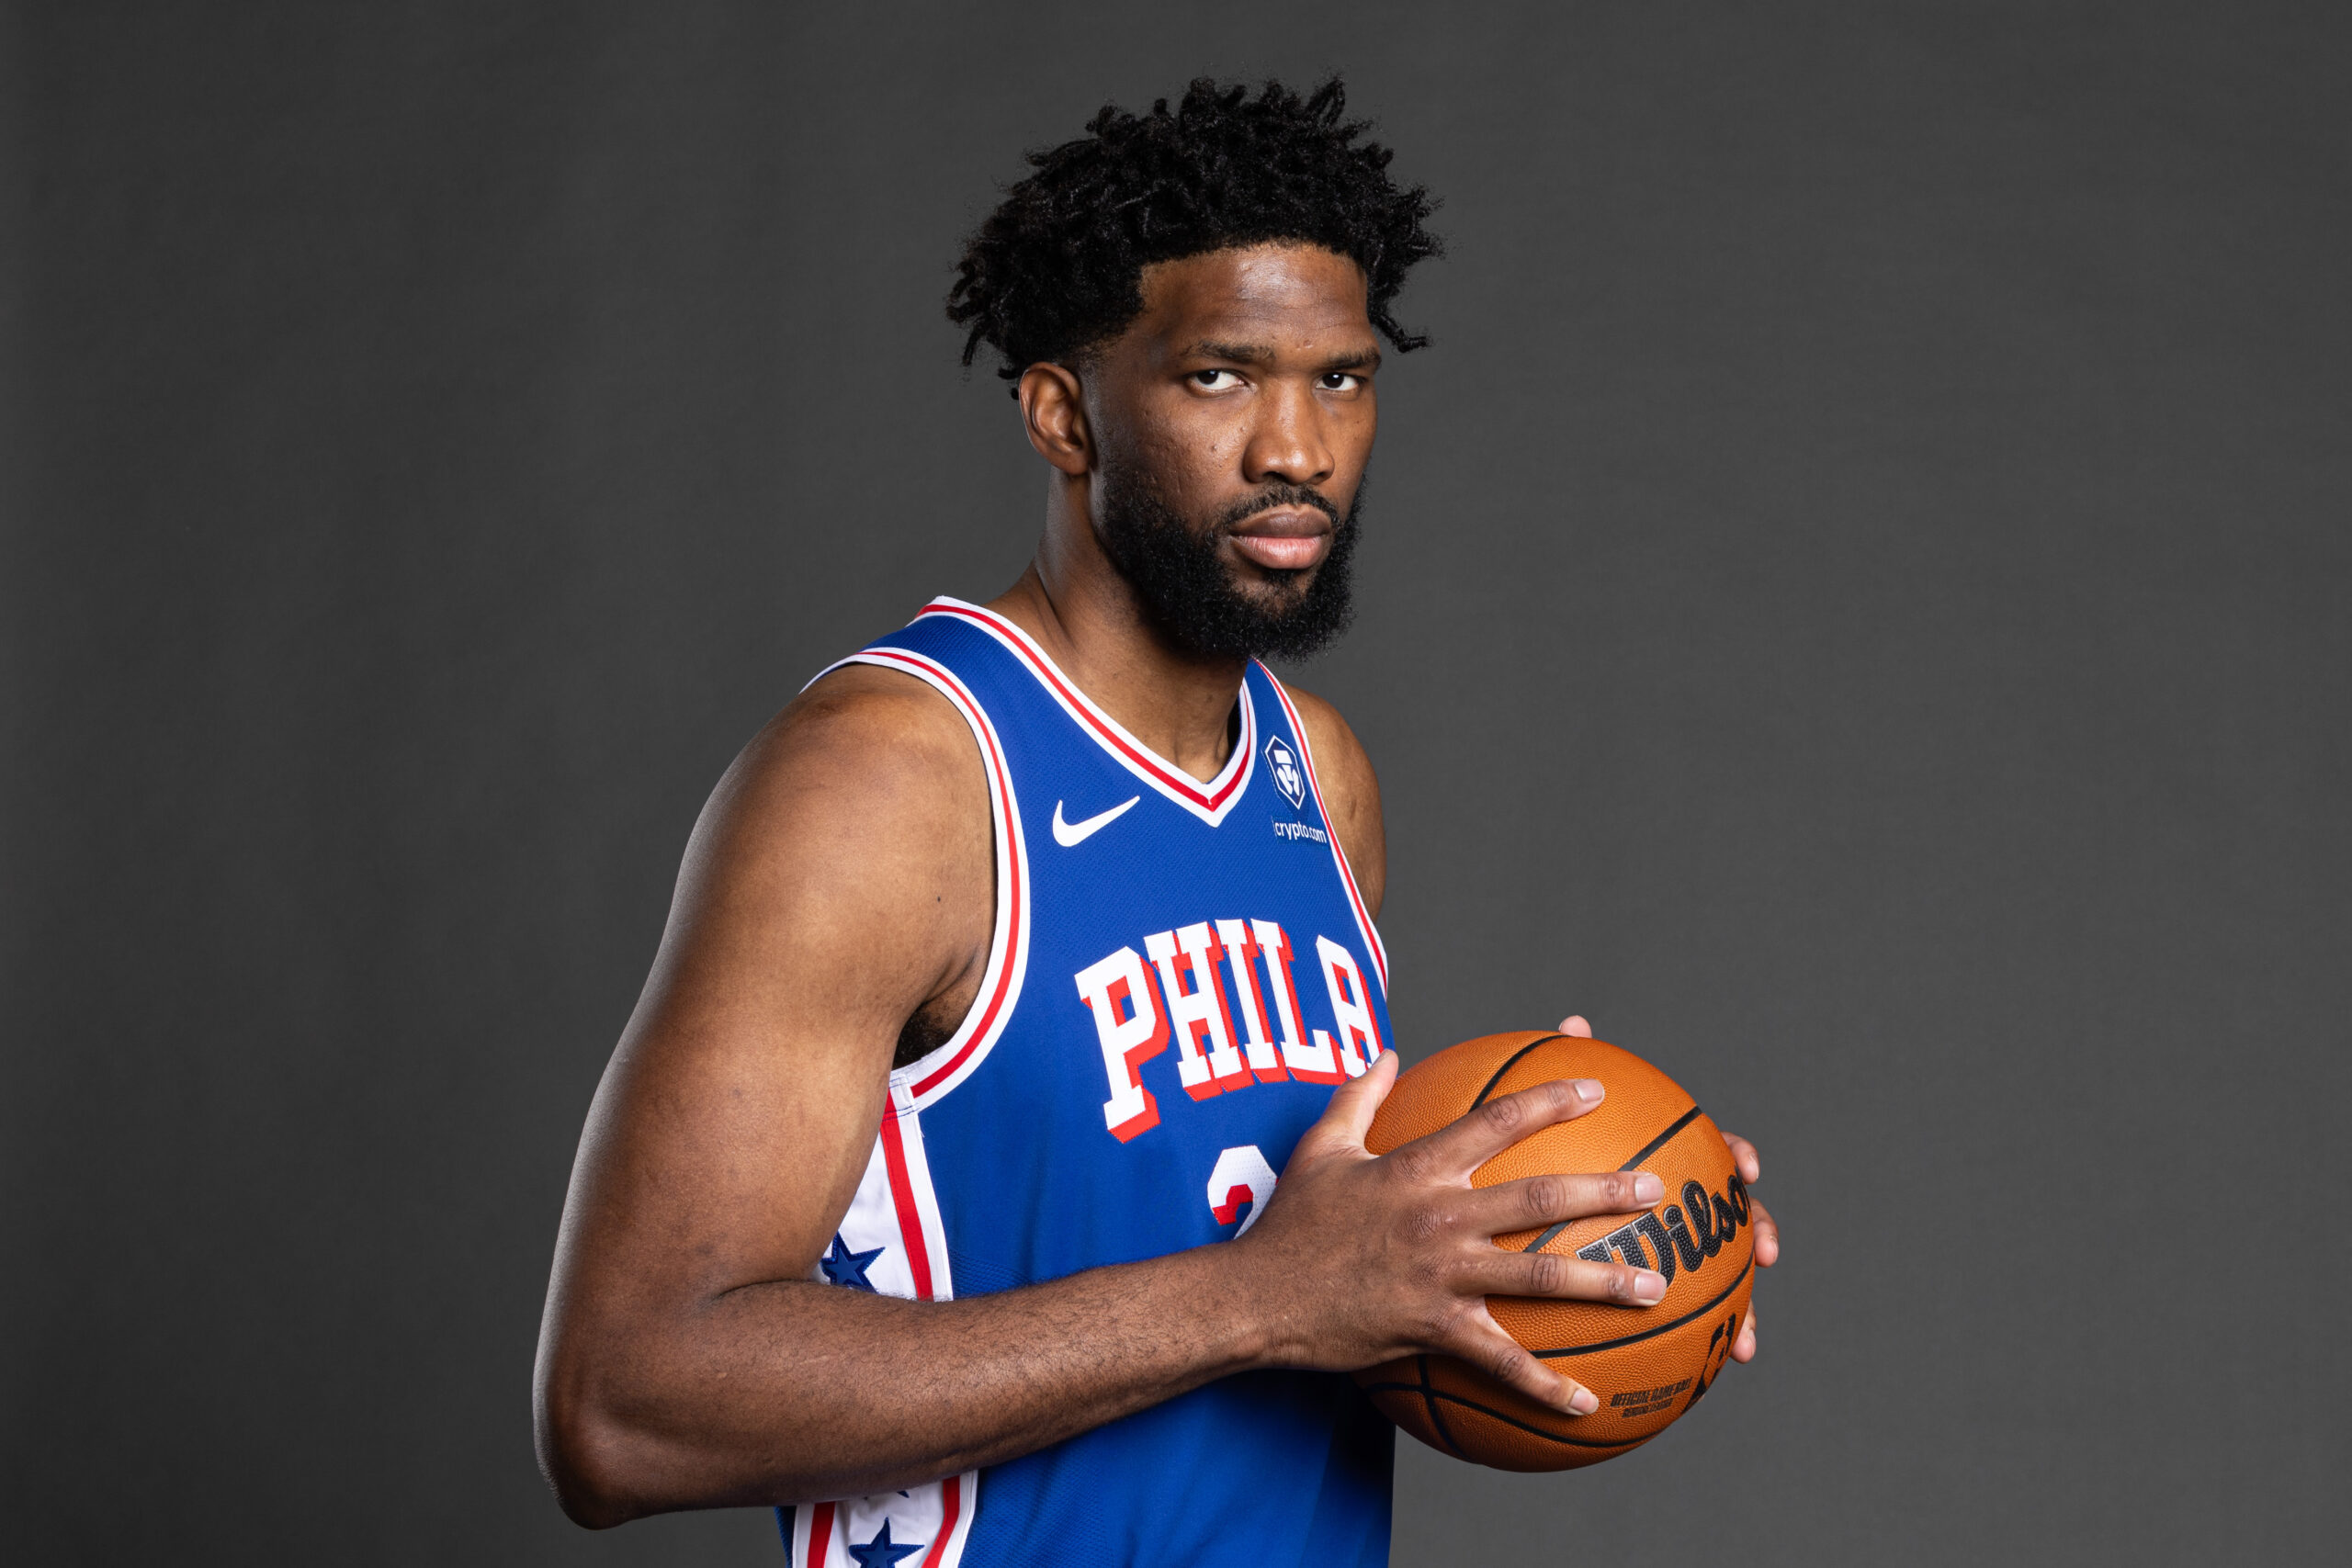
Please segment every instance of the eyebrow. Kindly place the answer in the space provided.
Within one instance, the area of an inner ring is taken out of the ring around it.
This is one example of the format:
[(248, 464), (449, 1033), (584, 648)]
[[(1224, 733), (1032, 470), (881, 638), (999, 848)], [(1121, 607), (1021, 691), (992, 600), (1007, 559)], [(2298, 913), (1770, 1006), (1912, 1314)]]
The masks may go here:
[[(1222, 359), (1244, 365), (1258, 365), (1269, 363), (1275, 358), (1275, 350), (1267, 345), (1209, 340), (1193, 343), (1186, 351), (1186, 356)], [(1324, 362), (1326, 370), (1338, 371), (1375, 368), (1381, 364), (1381, 355), (1375, 347), (1337, 355)]]
[(1193, 343), (1186, 351), (1186, 357), (1204, 357), (1225, 359), (1244, 364), (1260, 364), (1271, 361), (1275, 355), (1271, 346), (1210, 340)]

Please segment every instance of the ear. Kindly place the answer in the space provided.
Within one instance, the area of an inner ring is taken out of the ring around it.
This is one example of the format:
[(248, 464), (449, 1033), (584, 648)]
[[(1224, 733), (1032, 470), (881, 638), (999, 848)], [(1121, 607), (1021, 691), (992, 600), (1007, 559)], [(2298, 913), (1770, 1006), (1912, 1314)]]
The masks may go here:
[(1094, 452), (1083, 406), (1081, 383), (1067, 367), (1043, 362), (1030, 366), (1022, 375), (1017, 390), (1027, 436), (1035, 449), (1051, 465), (1072, 479), (1085, 475), (1093, 466)]

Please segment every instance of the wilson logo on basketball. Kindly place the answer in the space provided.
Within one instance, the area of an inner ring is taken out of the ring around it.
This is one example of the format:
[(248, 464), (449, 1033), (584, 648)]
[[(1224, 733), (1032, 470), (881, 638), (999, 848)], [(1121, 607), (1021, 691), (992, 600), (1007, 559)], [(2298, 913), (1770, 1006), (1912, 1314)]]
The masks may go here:
[(1608, 1093), (1589, 1112), (1542, 1129), (1479, 1167), (1473, 1184), (1483, 1189), (1540, 1174), (1650, 1171), (1666, 1186), (1648, 1213), (1563, 1221), (1543, 1231), (1497, 1235), (1495, 1246), (1654, 1269), (1670, 1281), (1663, 1300), (1645, 1308), (1541, 1297), (1489, 1296), (1487, 1308), (1498, 1325), (1530, 1353), (1571, 1377), (1600, 1399), (1600, 1412), (1578, 1418), (1529, 1398), (1464, 1361), (1436, 1354), (1411, 1355), (1354, 1374), (1380, 1408), (1408, 1432), (1447, 1453), (1511, 1471), (1556, 1471), (1598, 1462), (1647, 1442), (1690, 1409), (1720, 1371), (1747, 1312), (1753, 1280), (1751, 1201), (1721, 1133), (1683, 1088), (1652, 1064), (1604, 1042), (1554, 1033), (1514, 1032), (1462, 1042), (1402, 1074), (1365, 1134), (1366, 1150), (1378, 1156), (1456, 1122), (1498, 1096), (1584, 1076), (1600, 1080)]
[(1711, 1193), (1696, 1180), (1685, 1181), (1680, 1192), (1681, 1201), (1646, 1214), (1577, 1250), (1577, 1257), (1594, 1262), (1610, 1263), (1612, 1255), (1633, 1268), (1654, 1269), (1670, 1283), (1679, 1269), (1695, 1273), (1706, 1260), (1716, 1257), (1747, 1222), (1751, 1205), (1743, 1180), (1735, 1169), (1727, 1179), (1728, 1193)]

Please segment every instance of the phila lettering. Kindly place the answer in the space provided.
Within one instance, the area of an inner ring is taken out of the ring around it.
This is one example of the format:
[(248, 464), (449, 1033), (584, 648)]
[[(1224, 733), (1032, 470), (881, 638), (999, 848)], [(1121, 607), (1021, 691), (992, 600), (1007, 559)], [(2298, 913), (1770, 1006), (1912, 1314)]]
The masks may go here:
[(1318, 934), (1313, 943), (1331, 1028), (1306, 1028), (1294, 973), (1296, 955), (1287, 933), (1274, 921), (1239, 918), (1200, 921), (1145, 936), (1141, 952), (1125, 945), (1074, 975), (1075, 987), (1096, 1028), (1109, 1093), (1102, 1110), (1107, 1131), (1124, 1144), (1159, 1124), (1160, 1100), (1144, 1078), (1144, 1065), (1176, 1047), (1174, 1085), (1196, 1101), (1275, 1081), (1333, 1083), (1362, 1075), (1384, 1050), (1359, 962), (1347, 948)]

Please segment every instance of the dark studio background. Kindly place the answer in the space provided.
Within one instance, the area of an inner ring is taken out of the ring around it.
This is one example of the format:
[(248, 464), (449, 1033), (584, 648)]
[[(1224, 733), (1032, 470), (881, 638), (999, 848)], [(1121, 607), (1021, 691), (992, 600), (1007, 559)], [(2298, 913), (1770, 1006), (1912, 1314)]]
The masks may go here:
[(17, 6), (0, 19), (0, 777), (6, 784), (0, 1103), (0, 1554), (12, 1562), (777, 1562), (766, 1515), (715, 1514), (576, 1531), (534, 1472), (530, 1361), (567, 1168), (592, 1089), (645, 973), (688, 827), (730, 754), (809, 673), (943, 591), (985, 599), (1022, 570), (1045, 486), (993, 377), (961, 374), (939, 304), (959, 242), (1030, 147), (1069, 137), (1106, 97), (1138, 106), (1197, 73), (1346, 73), (1453, 245), (1402, 300), (1437, 346), (1391, 362), (1356, 634), (1300, 678), (1348, 712), (1384, 773), (1394, 863), (1385, 929), (1407, 1053), (1582, 1010), (1759, 1143), (1788, 1256), (1759, 1292), (1764, 1355), (1660, 1442), (1591, 1472), (1545, 1478), (1486, 1473), (1400, 1444), (1396, 1562), (2314, 1562), (2347, 1522), (2343, 1119), (2347, 1085), (2352, 404), (2352, 21), (2329, 6)]

